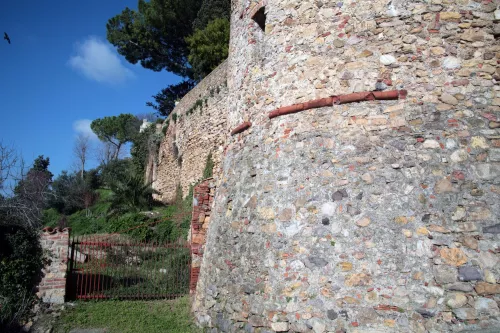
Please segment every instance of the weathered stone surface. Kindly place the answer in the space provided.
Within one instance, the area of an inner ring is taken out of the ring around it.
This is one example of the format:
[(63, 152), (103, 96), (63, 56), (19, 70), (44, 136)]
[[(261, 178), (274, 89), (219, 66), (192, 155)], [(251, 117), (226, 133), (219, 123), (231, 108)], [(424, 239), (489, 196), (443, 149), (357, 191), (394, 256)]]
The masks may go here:
[(184, 97), (175, 107), (171, 114), (177, 115), (175, 122), (170, 115), (168, 125), (163, 124), (157, 128), (157, 133), (161, 135), (163, 127), (168, 126), (158, 152), (156, 156), (150, 156), (147, 167), (146, 178), (159, 193), (154, 195), (155, 199), (165, 202), (171, 202), (175, 199), (178, 183), (181, 187), (183, 196), (187, 196), (189, 192), (189, 187), (201, 179), (208, 155), (212, 153), (214, 175), (217, 176), (220, 171), (222, 152), (221, 148), (226, 138), (227, 105), (225, 101), (228, 95), (227, 83), (227, 63), (223, 63)]
[[(500, 275), (497, 233), (493, 232), (500, 212), (500, 166), (495, 149), (500, 149), (499, 126), (500, 98), (498, 89), (500, 49), (494, 1), (353, 1), (334, 2), (269, 0), (265, 3), (266, 27), (264, 32), (249, 16), (259, 1), (232, 2), (231, 35), (226, 82), (219, 111), (227, 118), (217, 131), (226, 133), (217, 148), (220, 153), (219, 170), (216, 174), (217, 189), (197, 291), (194, 313), (211, 318), (202, 325), (217, 324), (217, 313), (223, 313), (237, 332), (252, 315), (260, 317), (262, 326), (252, 326), (255, 331), (272, 331), (272, 323), (289, 323), (288, 331), (314, 332), (313, 322), (317, 331), (448, 332), (489, 326), (494, 317), (474, 308), (479, 297), (498, 297), (480, 283), (493, 284)], [(462, 278), (471, 282), (459, 282), (459, 268), (466, 265), (484, 272), (485, 283), (468, 271), (462, 271)], [(253, 123), (248, 130), (230, 137), (229, 132), (244, 121)], [(182, 124), (183, 138), (192, 137), (200, 152), (203, 146)], [(246, 293), (240, 286), (263, 286), (255, 293)], [(206, 144), (210, 150), (216, 133), (209, 131)], [(207, 292), (208, 286), (217, 286), (217, 300)], [(162, 152), (170, 153), (170, 140), (162, 142)], [(382, 99), (396, 96), (392, 90), (401, 90), (398, 100)], [(203, 164), (202, 153), (194, 164)], [(274, 115), (292, 111), (269, 119), (269, 111)], [(366, 217), (370, 223), (359, 223)]]
[(373, 282), (370, 275), (364, 274), (365, 273), (360, 273), (358, 274), (353, 274), (348, 277), (345, 282), (346, 287), (347, 286), (364, 286), (371, 285)]
[(465, 207), (461, 206), (457, 206), (457, 207), (451, 218), (453, 219), (451, 220), (457, 221), (464, 220), (466, 217), (466, 211)]
[(334, 310), (329, 310), (328, 309), (327, 314), (328, 319), (333, 320), (337, 319), (338, 317), (338, 313)]
[(453, 57), (446, 57), (443, 61), (443, 65), (442, 63), (443, 68), (448, 69), (455, 69), (460, 68), (461, 64), (461, 63), (460, 59)]
[(434, 276), (437, 283), (442, 284), (453, 283), (457, 281), (457, 270), (456, 268), (445, 265), (438, 265), (434, 267)]
[(453, 162), (456, 163), (460, 163), (468, 160), (468, 156), (469, 156), (466, 150), (462, 149), (458, 149), (452, 153), (450, 157)]
[(453, 309), (453, 312), (458, 319), (467, 320), (472, 320), (477, 318), (477, 314), (474, 308), (459, 308), (457, 309)]
[[(40, 235), (40, 243), (41, 247), (47, 254), (49, 259), (45, 264), (43, 270), (44, 274), (38, 286), (37, 296), (45, 303), (54, 304), (61, 304), (65, 303), (66, 287), (67, 269), (69, 242), (70, 233), (69, 229), (56, 229), (52, 231), (45, 229)], [(87, 258), (87, 254), (79, 252), (77, 258), (81, 260)]]
[(427, 148), (434, 149), (440, 148), (440, 143), (435, 140), (425, 140), (423, 144), (423, 148)]
[(498, 234), (500, 234), (500, 224), (496, 224), (496, 225), (489, 226), (487, 227), (483, 227), (483, 233)]
[(321, 333), (325, 332), (326, 328), (326, 324), (321, 319), (317, 318), (313, 318), (310, 322), (310, 324), (312, 327), (314, 333)]
[(476, 175), (481, 179), (488, 180), (492, 180), (498, 177), (500, 177), (500, 164), (490, 164), (482, 163), (475, 166)]
[(396, 62), (397, 61), (395, 57), (391, 55), (382, 55), (380, 58), (380, 62), (384, 65), (390, 65)]
[(500, 284), (494, 284), (483, 282), (478, 282), (475, 287), (477, 294), (482, 295), (488, 295), (499, 294), (500, 292)]
[(271, 323), (271, 328), (276, 332), (288, 332), (289, 327), (289, 323), (285, 322), (273, 322), (275, 323)]
[(457, 105), (458, 104), (458, 100), (453, 96), (449, 94), (445, 93), (441, 95), (440, 100), (444, 103), (453, 105)]
[(463, 251), (457, 248), (441, 248), (440, 253), (440, 254), (444, 261), (450, 265), (455, 266), (460, 266), (466, 263), (468, 260), (466, 256)]
[(308, 256), (308, 261), (313, 265), (317, 267), (323, 267), (327, 265), (328, 263), (328, 261), (322, 258), (314, 256), (310, 256), (309, 258)]
[(440, 19), (444, 21), (453, 20), (455, 20), (460, 19), (462, 15), (460, 13), (456, 12), (441, 12), (440, 15)]
[(476, 250), (478, 247), (478, 241), (476, 238), (472, 237), (468, 236), (470, 237), (464, 237), (462, 240), (462, 242), (463, 244), (471, 249)]
[(357, 225), (361, 227), (367, 227), (371, 222), (371, 221), (368, 217), (364, 217), (362, 218), (356, 222)]
[(450, 295), (446, 303), (450, 308), (454, 309), (459, 308), (467, 304), (467, 300), (468, 302), (466, 295), (465, 295), (461, 293), (455, 293)]
[(443, 178), (437, 182), (434, 188), (435, 193), (439, 194), (448, 192), (452, 192), (454, 191), (453, 186), (451, 182), (448, 178)]
[(500, 314), (499, 308), (497, 304), (498, 303), (493, 300), (488, 298), (481, 297), (475, 300), (474, 307), (477, 312), (478, 313), (482, 315), (497, 316)]
[(460, 281), (478, 281), (483, 280), (483, 275), (481, 271), (477, 268), (473, 266), (461, 266), (463, 267), (459, 267), (458, 272)]
[(446, 289), (454, 291), (470, 292), (474, 290), (472, 285), (468, 283), (453, 283), (446, 286)]

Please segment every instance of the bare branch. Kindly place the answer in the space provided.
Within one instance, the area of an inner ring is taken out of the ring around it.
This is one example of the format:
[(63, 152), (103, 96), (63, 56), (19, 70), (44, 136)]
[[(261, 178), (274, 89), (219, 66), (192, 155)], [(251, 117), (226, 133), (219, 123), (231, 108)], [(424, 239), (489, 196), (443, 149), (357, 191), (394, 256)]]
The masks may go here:
[(73, 148), (73, 153), (79, 164), (79, 168), (81, 177), (83, 180), (84, 174), (85, 166), (91, 146), (90, 141), (90, 137), (87, 135), (79, 134), (77, 138), (76, 139), (75, 144)]
[(4, 189), (5, 182), (11, 177), (12, 177), (20, 158), (19, 157), (13, 148), (5, 146), (1, 141), (0, 144), (0, 190)]
[(44, 172), (34, 170), (26, 171), (25, 162), (14, 149), (6, 146), (0, 142), (0, 188), (1, 192), (0, 199), (0, 213), (1, 215), (0, 224), (8, 224), (21, 225), (34, 228), (41, 227), (42, 211), (46, 206), (48, 199), (51, 194), (50, 188), (51, 174)]
[(106, 165), (111, 161), (122, 158), (124, 156), (125, 152), (124, 153), (122, 149), (117, 151), (117, 147), (108, 142), (101, 142), (100, 146), (95, 150), (95, 158), (101, 166), (102, 165)]

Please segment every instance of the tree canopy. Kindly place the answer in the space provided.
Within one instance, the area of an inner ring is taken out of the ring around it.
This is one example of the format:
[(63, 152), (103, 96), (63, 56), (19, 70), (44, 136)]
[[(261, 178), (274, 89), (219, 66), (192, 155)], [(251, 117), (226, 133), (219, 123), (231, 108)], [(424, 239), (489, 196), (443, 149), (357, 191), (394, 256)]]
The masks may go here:
[(228, 52), (230, 25), (229, 20), (224, 18), (216, 18), (208, 23), (208, 25), (202, 30), (197, 30), (193, 35), (186, 38), (190, 51), (188, 59), (193, 69), (196, 79), (201, 79), (207, 75), (219, 65), (223, 61), (228, 57)]
[(96, 134), (101, 141), (108, 142), (114, 146), (115, 148), (113, 159), (117, 160), (121, 148), (124, 143), (132, 141), (139, 131), (141, 121), (131, 114), (121, 114), (118, 116), (113, 116), (101, 118), (92, 121), (91, 126), (92, 131)]
[(147, 102), (146, 105), (151, 107), (155, 109), (160, 115), (167, 117), (174, 108), (175, 106), (175, 101), (180, 99), (192, 89), (196, 85), (194, 80), (187, 80), (175, 85), (171, 85), (161, 90), (160, 92), (153, 96), (155, 102)]
[(119, 14), (110, 19), (107, 24), (107, 40), (118, 48), (118, 52), (133, 64), (140, 62), (143, 67), (156, 71), (166, 70), (184, 77), (191, 77), (192, 73), (187, 61), (189, 50), (185, 38), (193, 33), (193, 21), (194, 21), (202, 4), (202, 0), (151, 0), (147, 2), (143, 0), (138, 0), (138, 10), (132, 10), (127, 7)]
[(195, 20), (194, 19), (193, 26), (194, 30), (201, 30), (205, 29), (210, 22), (216, 19), (221, 18), (225, 19), (230, 20), (231, 0), (203, 0), (203, 2)]

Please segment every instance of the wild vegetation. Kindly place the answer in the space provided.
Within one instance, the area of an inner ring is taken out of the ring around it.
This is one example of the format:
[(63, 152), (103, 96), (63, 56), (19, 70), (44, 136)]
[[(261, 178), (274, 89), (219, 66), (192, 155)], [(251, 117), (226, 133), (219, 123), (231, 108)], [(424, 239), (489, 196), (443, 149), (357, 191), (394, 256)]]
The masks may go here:
[[(55, 177), (49, 170), (50, 162), (49, 157), (39, 156), (28, 170), (13, 149), (0, 144), (0, 188), (3, 192), (0, 198), (0, 304), (2, 310), (0, 317), (0, 327), (4, 332), (26, 318), (35, 301), (35, 287), (39, 281), (44, 257), (38, 241), (38, 232), (42, 225), (54, 227), (72, 227), (72, 235), (107, 234), (125, 231), (125, 235), (136, 240), (162, 242), (186, 239), (190, 224), (192, 192), (184, 200), (179, 186), (176, 200), (168, 205), (153, 200), (151, 184), (145, 182), (144, 171), (149, 155), (157, 150), (164, 134), (153, 126), (140, 133), (138, 119), (128, 114), (94, 120), (92, 127), (104, 143), (112, 148), (109, 155), (96, 168), (85, 170), (91, 151), (88, 140), (76, 139), (74, 153), (77, 167), (72, 171), (63, 171)], [(131, 157), (122, 158), (120, 152), (127, 143), (132, 144)]]
[[(99, 164), (98, 168), (70, 173), (64, 171), (53, 180), (51, 188), (52, 197), (43, 213), (43, 225), (55, 227), (71, 227), (73, 235), (120, 232), (141, 225), (148, 225), (149, 227), (131, 230), (126, 233), (138, 240), (153, 240), (157, 241), (176, 240), (180, 237), (186, 237), (189, 226), (189, 215), (191, 211), (190, 195), (183, 201), (183, 194), (179, 193), (177, 200), (169, 205), (154, 201), (152, 196), (155, 192), (144, 178), (145, 166), (149, 156), (157, 151), (164, 134), (156, 132), (156, 127), (152, 125), (140, 133), (138, 118), (123, 114), (118, 116), (97, 119), (90, 125), (105, 143), (111, 142), (118, 151), (126, 143), (132, 143), (131, 157), (120, 159), (118, 153), (106, 163)], [(149, 214), (142, 213), (150, 210)]]
[(34, 290), (39, 280), (44, 257), (38, 238), (37, 229), (41, 224), (42, 216), (42, 211), (48, 201), (50, 193), (49, 187), (52, 175), (48, 170), (49, 160), (40, 155), (26, 173), (23, 161), (14, 149), (0, 143), (0, 283), (0, 332), (17, 331), (18, 323), (25, 319), (36, 300)]

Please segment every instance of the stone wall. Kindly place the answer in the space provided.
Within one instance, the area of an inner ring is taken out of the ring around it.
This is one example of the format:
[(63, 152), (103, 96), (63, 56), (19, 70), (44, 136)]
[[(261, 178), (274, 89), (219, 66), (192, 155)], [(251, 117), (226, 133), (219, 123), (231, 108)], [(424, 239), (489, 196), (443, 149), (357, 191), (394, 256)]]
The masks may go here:
[(210, 217), (216, 188), (214, 178), (210, 178), (202, 181), (201, 183), (194, 187), (193, 194), (193, 208), (191, 224), (190, 240), (192, 260), (191, 263), (191, 278), (190, 293), (194, 293), (198, 281), (201, 264), (206, 243), (206, 235), (210, 222)]
[(208, 155), (210, 152), (215, 163), (214, 172), (215, 177), (220, 167), (223, 146), (228, 130), (226, 125), (227, 109), (227, 64), (225, 61), (183, 98), (169, 117), (169, 125), (164, 139), (160, 146), (157, 162), (154, 167), (155, 169), (150, 173), (154, 175), (153, 187), (161, 193), (157, 198), (168, 203), (175, 198), (176, 188), (180, 183), (184, 197), (189, 193), (189, 187), (201, 179)]
[[(198, 324), (215, 332), (451, 332), (482, 329), (491, 332), (499, 329), (500, 273), (500, 77), (499, 10), (495, 1), (353, 1), (336, 2), (293, 0), (270, 0), (266, 2), (233, 1), (230, 55), (228, 65), (228, 130), (248, 121), (252, 127), (227, 139), (194, 307)], [(392, 90), (407, 90), (406, 99), (361, 101), (355, 98), (343, 104), (345, 94)], [(329, 105), (270, 119), (269, 114), (283, 107), (335, 96)], [(263, 4), (267, 15), (264, 33), (250, 16)]]
[(60, 229), (44, 228), (40, 238), (42, 248), (47, 254), (49, 259), (48, 264), (42, 269), (43, 277), (39, 285), (37, 295), (44, 303), (61, 304), (65, 302), (65, 295), (67, 268), (69, 241), (69, 234), (70, 232), (68, 228)]

